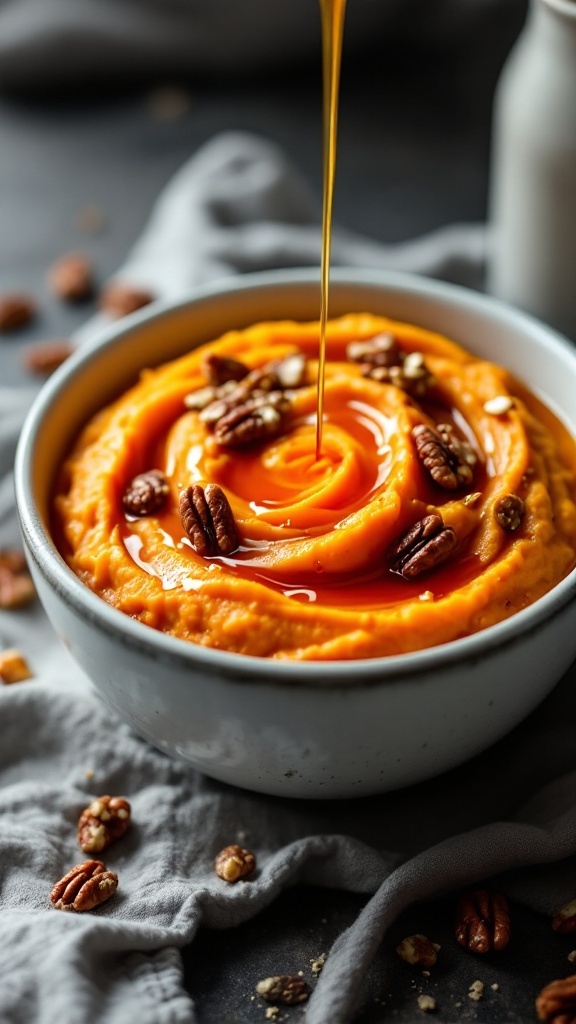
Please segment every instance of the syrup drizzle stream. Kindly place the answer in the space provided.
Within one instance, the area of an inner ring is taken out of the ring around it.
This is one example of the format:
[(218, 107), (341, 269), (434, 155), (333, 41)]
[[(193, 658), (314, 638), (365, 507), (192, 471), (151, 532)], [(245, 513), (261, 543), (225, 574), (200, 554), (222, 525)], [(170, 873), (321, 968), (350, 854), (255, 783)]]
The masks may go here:
[(344, 20), (346, 0), (320, 0), (322, 31), (323, 79), (323, 210), (322, 231), (321, 276), (320, 340), (317, 393), (316, 459), (320, 458), (321, 453), (324, 404), (324, 391), (326, 352), (326, 325), (328, 314), (329, 275), (331, 244), (332, 213), (338, 114), (338, 96)]

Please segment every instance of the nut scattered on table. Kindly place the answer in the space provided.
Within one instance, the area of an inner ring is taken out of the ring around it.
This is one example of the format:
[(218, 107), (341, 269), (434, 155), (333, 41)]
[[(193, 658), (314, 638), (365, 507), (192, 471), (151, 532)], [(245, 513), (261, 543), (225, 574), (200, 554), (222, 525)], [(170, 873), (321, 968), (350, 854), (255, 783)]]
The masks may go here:
[(65, 362), (74, 351), (74, 347), (69, 341), (56, 339), (33, 344), (24, 349), (22, 353), (22, 363), (28, 372), (44, 376), (49, 376)]
[(576, 973), (566, 978), (552, 981), (543, 988), (536, 999), (535, 1005), (538, 1018), (550, 1024), (573, 1024), (576, 1019)]
[(17, 648), (10, 648), (0, 652), (0, 679), (6, 684), (11, 684), (20, 682), (32, 678), (33, 674), (23, 654)]
[(270, 1003), (281, 1003), (285, 1005), (292, 1005), (304, 1002), (309, 998), (311, 990), (304, 978), (299, 975), (287, 975), (274, 976), (261, 980), (256, 986), (256, 993)]
[(154, 301), (156, 297), (153, 292), (148, 289), (140, 287), (118, 280), (113, 280), (104, 286), (100, 294), (99, 303), (102, 310), (115, 318), (120, 318), (148, 305)]
[(472, 1000), (477, 1002), (481, 1000), (483, 996), (484, 987), (485, 987), (483, 982), (479, 980), (475, 980), (471, 985), (468, 994), (468, 998)]
[(565, 933), (576, 932), (576, 898), (575, 898), (560, 908), (552, 920), (552, 927), (556, 932)]
[(27, 606), (35, 598), (35, 588), (26, 563), (24, 553), (18, 549), (5, 549), (0, 552), (0, 609), (11, 610)]
[(0, 332), (5, 333), (17, 330), (25, 326), (35, 317), (37, 309), (36, 303), (32, 297), (24, 293), (13, 292), (0, 294)]
[(131, 808), (129, 802), (121, 797), (112, 797), (106, 794), (95, 799), (82, 812), (79, 818), (77, 832), (79, 845), (85, 853), (95, 853), (100, 852), (121, 838), (126, 832), (130, 826), (131, 818)]
[(485, 890), (476, 890), (462, 896), (458, 904), (455, 927), (455, 936), (458, 943), (470, 952), (482, 954), (495, 950), (500, 951), (506, 947), (510, 939), (510, 916), (507, 900), (501, 893)]
[(426, 968), (433, 967), (437, 960), (437, 953), (440, 947), (436, 944), (432, 943), (425, 935), (419, 934), (414, 934), (403, 939), (401, 943), (396, 947), (396, 951), (400, 958), (411, 965)]
[(93, 909), (110, 898), (115, 893), (118, 886), (118, 876), (113, 872), (107, 870), (104, 863), (98, 860), (90, 860), (75, 866), (54, 886), (50, 895), (50, 899), (56, 909), (68, 911), (85, 912)]
[(94, 286), (92, 265), (87, 256), (82, 253), (68, 253), (54, 262), (48, 272), (48, 285), (53, 294), (62, 300), (68, 302), (80, 302), (87, 299), (92, 295)]
[(217, 875), (224, 880), (230, 883), (234, 883), (240, 879), (248, 876), (254, 871), (256, 864), (256, 858), (252, 852), (238, 845), (229, 845), (220, 851), (215, 859), (214, 866)]
[(436, 1007), (436, 1001), (432, 996), (423, 994), (418, 996), (417, 1002), (420, 1009), (425, 1012), (431, 1012), (435, 1011)]

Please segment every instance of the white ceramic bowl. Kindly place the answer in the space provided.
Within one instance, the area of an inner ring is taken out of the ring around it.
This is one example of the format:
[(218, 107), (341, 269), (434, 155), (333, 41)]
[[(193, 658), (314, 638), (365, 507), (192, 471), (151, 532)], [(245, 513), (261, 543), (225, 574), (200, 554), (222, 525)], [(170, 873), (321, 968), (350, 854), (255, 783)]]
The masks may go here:
[[(55, 470), (85, 419), (134, 380), (139, 368), (169, 359), (227, 330), (270, 318), (317, 319), (320, 287), (315, 272), (289, 271), (249, 276), (197, 292), (189, 300), (170, 306), (156, 306), (124, 320), (105, 332), (100, 340), (73, 356), (44, 386), (25, 424), (17, 456), (16, 485), (22, 530), (39, 595), (54, 626), (112, 710), (152, 744), (216, 778), (246, 788), (278, 795), (323, 798), (373, 794), (419, 781), (458, 764), (498, 740), (541, 701), (576, 657), (575, 571), (533, 605), (508, 620), (468, 638), (414, 654), (351, 662), (289, 663), (225, 653), (181, 641), (151, 629), (107, 605), (76, 578), (59, 555), (50, 535), (48, 510)], [(331, 316), (365, 309), (441, 331), (476, 353), (506, 365), (549, 403), (576, 436), (576, 353), (567, 342), (537, 321), (470, 291), (401, 275), (335, 271), (332, 276)]]

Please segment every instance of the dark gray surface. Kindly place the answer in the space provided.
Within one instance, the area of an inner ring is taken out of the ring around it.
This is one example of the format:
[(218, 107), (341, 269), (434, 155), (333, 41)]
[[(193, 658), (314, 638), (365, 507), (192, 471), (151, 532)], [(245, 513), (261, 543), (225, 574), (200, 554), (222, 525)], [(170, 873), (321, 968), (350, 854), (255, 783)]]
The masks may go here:
[[(49, 295), (45, 282), (46, 267), (61, 253), (82, 248), (94, 261), (100, 282), (112, 275), (145, 223), (150, 204), (169, 177), (206, 140), (221, 130), (237, 128), (258, 132), (279, 142), (321, 195), (320, 84), (318, 72), (299, 70), (295, 78), (247, 84), (237, 89), (189, 87), (189, 110), (175, 121), (157, 120), (147, 91), (21, 99), (0, 97), (0, 289), (31, 290), (39, 300), (40, 312), (33, 326), (0, 340), (0, 383), (31, 384), (19, 361), (22, 348), (33, 339), (67, 336), (91, 314), (93, 305), (67, 307)], [(335, 214), (340, 223), (387, 242), (412, 237), (452, 221), (485, 218), (491, 97), (498, 68), (521, 22), (517, 14), (508, 18), (495, 45), (476, 53), (474, 47), (449, 63), (438, 53), (428, 59), (385, 52), (371, 54), (362, 67), (344, 67)], [(543, 982), (566, 973), (566, 957), (574, 941), (551, 933), (549, 922), (522, 907), (514, 907), (515, 941), (507, 955), (479, 962), (460, 951), (451, 938), (451, 901), (411, 909), (388, 936), (368, 979), (359, 1024), (372, 1024), (389, 1019), (408, 1022), (424, 1016), (415, 1004), (419, 988), (436, 996), (441, 1021), (528, 1022), (534, 1019), (533, 998)], [(310, 964), (353, 920), (365, 901), (358, 895), (300, 887), (282, 896), (268, 911), (232, 932), (203, 932), (185, 954), (186, 983), (196, 1000), (201, 1024), (252, 1024), (266, 1019), (264, 1003), (252, 999), (254, 984), (267, 974), (302, 970), (311, 981)], [(429, 980), (397, 961), (393, 950), (398, 940), (414, 930), (427, 932), (443, 946), (442, 965)], [(106, 223), (99, 234), (82, 234), (75, 221), (80, 210), (93, 204), (105, 212)], [(484, 1000), (475, 1004), (466, 997), (470, 983), (478, 978), (488, 983)], [(301, 1007), (283, 1011), (280, 1019), (301, 1020)]]

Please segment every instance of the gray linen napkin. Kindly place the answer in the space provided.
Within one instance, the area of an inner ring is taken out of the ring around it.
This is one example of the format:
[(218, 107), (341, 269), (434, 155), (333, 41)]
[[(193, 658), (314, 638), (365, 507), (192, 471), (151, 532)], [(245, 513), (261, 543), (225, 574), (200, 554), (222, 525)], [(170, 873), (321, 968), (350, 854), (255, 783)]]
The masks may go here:
[[(179, 78), (238, 79), (273, 70), (292, 70), (311, 57), (317, 62), (320, 49), (319, 8), (313, 0), (184, 0), (63, 0), (0, 0), (0, 87), (35, 89), (72, 80), (75, 86), (91, 81), (99, 87), (116, 77), (165, 76), (171, 81)], [(522, 17), (527, 0), (393, 0), (364, 0), (350, 7), (347, 17), (345, 44), (347, 53), (361, 53), (408, 44), (442, 48), (444, 52), (460, 47), (491, 49), (501, 36), (512, 38), (507, 20)]]
[[(204, 777), (147, 746), (104, 709), (37, 606), (27, 611), (0, 612), (0, 644), (22, 648), (35, 674), (32, 681), (0, 688), (0, 1020), (15, 1024), (126, 1024), (195, 1024), (195, 1009), (183, 986), (179, 949), (191, 942), (200, 927), (231, 928), (259, 912), (284, 888), (301, 882), (373, 895), (352, 927), (337, 939), (304, 1014), (308, 1024), (347, 1024), (352, 1021), (364, 977), (388, 926), (407, 905), (504, 871), (499, 884), (517, 898), (548, 915), (574, 894), (566, 859), (576, 851), (572, 720), (574, 667), (539, 710), (495, 748), (456, 771), (406, 791), (367, 800), (311, 803), (276, 799), (237, 790)], [(318, 262), (319, 233), (316, 206), (305, 185), (275, 147), (250, 135), (226, 134), (206, 145), (164, 190), (142, 237), (119, 274), (134, 283), (153, 286), (161, 298), (179, 297), (200, 281), (263, 267)], [(126, 796), (133, 804), (134, 828), (104, 855), (108, 867), (118, 872), (121, 886), (113, 900), (88, 915), (55, 912), (47, 900), (53, 883), (83, 858), (75, 839), (77, 816), (92, 797), (106, 792)], [(487, 242), (481, 227), (454, 227), (417, 242), (390, 248), (338, 231), (334, 256), (350, 265), (409, 269), (466, 281), (479, 280)], [(30, 394), (0, 388), (0, 548), (15, 541), (17, 534), (12, 504), (11, 467), (15, 444)], [(212, 862), (220, 847), (238, 841), (254, 850), (259, 864), (253, 881), (230, 887), (215, 876)], [(79, 341), (98, 330), (99, 317), (82, 331)]]

